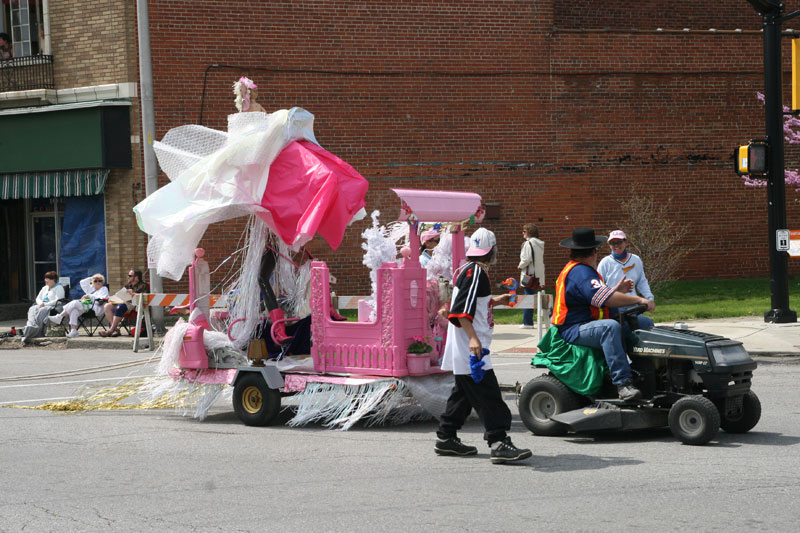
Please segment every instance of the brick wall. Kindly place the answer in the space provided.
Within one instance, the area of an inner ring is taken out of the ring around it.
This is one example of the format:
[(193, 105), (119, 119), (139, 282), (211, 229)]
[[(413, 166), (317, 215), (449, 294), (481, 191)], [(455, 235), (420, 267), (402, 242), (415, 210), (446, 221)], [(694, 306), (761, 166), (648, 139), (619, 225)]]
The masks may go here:
[[(51, 38), (56, 88), (61, 89), (119, 83), (138, 82), (138, 58), (135, 3), (127, 0), (84, 0), (80, 2), (55, 1), (50, 3)], [(133, 169), (116, 169), (111, 171), (104, 190), (106, 217), (107, 280), (113, 291), (126, 282), (129, 268), (146, 268), (146, 238), (137, 228), (132, 207), (144, 197), (141, 147), (133, 145)], [(139, 99), (133, 99), (130, 111), (131, 135), (140, 135), (141, 127), (138, 119), (140, 107)]]
[[(501, 218), (484, 224), (497, 233), (500, 250), (497, 279), (515, 274), (523, 223), (536, 221), (546, 245), (547, 281), (551, 286), (568, 253), (557, 245), (576, 226), (587, 225), (606, 232), (619, 217), (619, 203), (635, 189), (662, 201), (671, 200), (675, 217), (693, 229), (681, 245), (695, 248), (680, 269), (684, 278), (763, 276), (768, 274), (766, 192), (745, 188), (732, 171), (731, 154), (735, 146), (763, 134), (763, 110), (755, 95), (763, 86), (760, 17), (744, 2), (667, 1), (611, 2), (545, 0), (440, 2), (379, 0), (368, 2), (299, 1), (289, 2), (151, 0), (150, 9), (158, 138), (178, 124), (202, 122), (209, 127), (225, 129), (227, 114), (234, 111), (231, 84), (244, 73), (259, 83), (259, 102), (268, 110), (300, 105), (315, 114), (316, 136), (323, 146), (352, 164), (370, 181), (366, 209), (380, 209), (386, 223), (398, 209), (389, 187), (406, 187), (473, 191), (501, 205)], [(365, 293), (369, 287), (358, 236), (368, 221), (350, 227), (349, 236), (335, 254), (315, 240), (311, 250), (329, 261), (340, 294)], [(203, 242), (213, 266), (236, 248), (242, 221), (213, 225)], [(794, 192), (788, 191), (789, 227), (800, 227), (800, 212)], [(800, 165), (796, 148), (787, 149), (787, 165)], [(787, 2), (787, 12), (800, 7), (800, 1)], [(789, 42), (784, 45), (787, 82)], [(800, 272), (800, 262), (790, 262), (791, 272)]]

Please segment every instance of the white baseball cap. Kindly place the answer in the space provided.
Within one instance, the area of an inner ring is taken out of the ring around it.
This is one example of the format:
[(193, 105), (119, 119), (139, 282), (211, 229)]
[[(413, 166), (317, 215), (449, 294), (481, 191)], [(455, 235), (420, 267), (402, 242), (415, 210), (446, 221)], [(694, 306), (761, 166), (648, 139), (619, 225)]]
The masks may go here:
[(485, 228), (480, 228), (474, 232), (470, 238), (470, 247), (466, 254), (469, 257), (481, 257), (487, 255), (497, 243), (494, 233)]
[(621, 230), (615, 230), (610, 233), (610, 234), (607, 240), (607, 242), (609, 242), (616, 239), (622, 240), (626, 240), (627, 239), (625, 233)]

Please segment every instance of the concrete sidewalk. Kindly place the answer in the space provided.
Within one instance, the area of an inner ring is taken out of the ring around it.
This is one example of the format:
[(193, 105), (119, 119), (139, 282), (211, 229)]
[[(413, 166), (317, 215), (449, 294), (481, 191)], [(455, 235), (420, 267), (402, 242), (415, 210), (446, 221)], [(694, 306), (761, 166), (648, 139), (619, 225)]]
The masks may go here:
[[(714, 334), (741, 341), (750, 354), (758, 356), (800, 356), (800, 323), (786, 324), (777, 324), (765, 323), (761, 317), (741, 317), (737, 318), (698, 320), (686, 320), (689, 330)], [(492, 352), (512, 354), (535, 354), (538, 342), (538, 333), (536, 329), (521, 329), (516, 325), (501, 325), (496, 325), (492, 348)], [(46, 337), (35, 339), (36, 346), (50, 346), (54, 348), (111, 349), (132, 350), (133, 338), (126, 335), (114, 338), (82, 335), (73, 339), (67, 339), (63, 337)], [(25, 319), (0, 322), (0, 334), (8, 332), (13, 325), (19, 332), (24, 325)], [(0, 338), (0, 349), (8, 349), (21, 348), (20, 338)], [(671, 322), (656, 325), (674, 326)], [(144, 343), (139, 350), (146, 349)], [(160, 342), (160, 338), (156, 337), (156, 343)]]
[[(735, 318), (696, 320), (685, 320), (689, 330), (718, 335), (742, 342), (745, 348), (751, 355), (762, 356), (800, 356), (800, 323), (782, 324), (765, 323), (762, 317), (739, 317)], [(534, 329), (520, 329), (518, 325), (496, 325), (491, 351), (501, 353), (535, 353), (538, 342), (538, 331)], [(655, 324), (666, 326), (674, 326), (673, 322)]]
[[(31, 345), (39, 348), (46, 347), (52, 349), (116, 349), (133, 351), (133, 337), (126, 334), (112, 338), (100, 337), (97, 333), (91, 337), (87, 336), (81, 329), (80, 336), (75, 338), (57, 337), (41, 337), (33, 339)], [(24, 328), (26, 319), (0, 321), (0, 335), (8, 333), (14, 326), (19, 336)], [(21, 345), (21, 336), (0, 338), (0, 350), (26, 348)], [(142, 338), (139, 344), (139, 352), (147, 351), (147, 338)], [(157, 336), (156, 340), (156, 347), (162, 338)]]

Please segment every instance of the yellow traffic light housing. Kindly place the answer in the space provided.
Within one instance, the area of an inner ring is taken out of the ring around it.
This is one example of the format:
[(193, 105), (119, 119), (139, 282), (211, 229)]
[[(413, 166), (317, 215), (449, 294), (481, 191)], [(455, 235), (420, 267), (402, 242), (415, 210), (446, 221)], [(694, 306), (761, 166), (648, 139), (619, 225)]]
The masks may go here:
[(791, 76), (792, 98), (792, 111), (796, 111), (800, 110), (800, 38), (792, 38), (791, 42), (792, 60), (792, 72)]
[(735, 170), (738, 175), (746, 175), (762, 177), (768, 175), (768, 144), (762, 140), (752, 140), (746, 145), (740, 146), (736, 149), (734, 154), (735, 162)]

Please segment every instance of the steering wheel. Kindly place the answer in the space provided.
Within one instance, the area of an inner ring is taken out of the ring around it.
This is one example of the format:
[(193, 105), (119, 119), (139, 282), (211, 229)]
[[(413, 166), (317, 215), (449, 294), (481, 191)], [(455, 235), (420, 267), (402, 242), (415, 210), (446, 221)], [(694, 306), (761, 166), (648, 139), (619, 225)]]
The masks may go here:
[(639, 328), (637, 317), (648, 309), (646, 304), (638, 304), (619, 312), (619, 320), (621, 326), (627, 323), (631, 331), (634, 331)]

